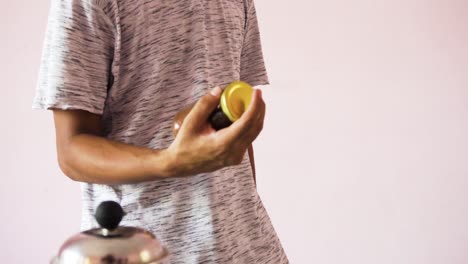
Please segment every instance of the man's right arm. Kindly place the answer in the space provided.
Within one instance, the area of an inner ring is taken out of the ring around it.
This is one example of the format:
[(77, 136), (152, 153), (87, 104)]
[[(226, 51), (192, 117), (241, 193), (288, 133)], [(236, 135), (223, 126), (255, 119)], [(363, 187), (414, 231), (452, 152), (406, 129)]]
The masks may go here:
[(199, 101), (185, 119), (176, 138), (169, 148), (157, 150), (122, 143), (107, 139), (102, 136), (101, 121), (101, 116), (78, 110), (54, 110), (58, 159), (60, 167), (67, 176), (76, 181), (92, 183), (112, 184), (135, 183), (173, 177), (189, 176), (199, 173), (213, 171), (226, 166), (239, 164), (247, 149), (262, 129), (265, 110), (265, 105), (261, 97), (260, 91), (256, 91), (251, 104), (243, 116), (230, 127), (219, 131), (214, 131), (207, 122), (209, 114), (214, 110), (219, 101), (220, 88), (216, 88)]
[(112, 184), (148, 181), (157, 177), (163, 178), (168, 176), (168, 159), (163, 150), (154, 150), (113, 141), (102, 137), (101, 132), (101, 116), (84, 111), (76, 110), (54, 110), (54, 118), (56, 130), (56, 140), (58, 160), (61, 169), (68, 177), (76, 181), (94, 183)]

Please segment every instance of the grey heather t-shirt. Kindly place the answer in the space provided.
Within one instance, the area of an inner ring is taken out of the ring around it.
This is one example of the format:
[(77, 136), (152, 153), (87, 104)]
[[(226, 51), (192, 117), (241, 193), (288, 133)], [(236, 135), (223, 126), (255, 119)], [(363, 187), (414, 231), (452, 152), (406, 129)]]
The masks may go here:
[[(268, 84), (268, 79), (263, 60), (254, 0), (52, 0), (41, 63), (36, 95), (32, 108), (47, 109), (80, 109), (101, 115), (106, 137), (119, 142), (156, 149), (167, 148), (173, 140), (171, 129), (173, 118), (180, 109), (194, 102), (216, 85), (224, 86), (235, 80), (243, 80), (254, 86)], [(144, 183), (119, 185), (82, 184), (82, 197), (83, 203), (82, 230), (97, 226), (92, 215), (100, 201), (113, 200), (119, 202), (127, 213), (121, 225), (142, 227), (155, 233), (172, 254), (171, 263), (239, 263), (280, 264), (289, 262), (256, 190), (247, 154), (241, 164), (216, 171), (183, 178), (173, 178)]]

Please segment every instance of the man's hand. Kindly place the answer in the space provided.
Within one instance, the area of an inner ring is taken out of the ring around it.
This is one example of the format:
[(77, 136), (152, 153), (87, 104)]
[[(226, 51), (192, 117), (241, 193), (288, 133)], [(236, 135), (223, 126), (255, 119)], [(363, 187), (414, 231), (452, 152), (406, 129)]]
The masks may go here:
[(261, 90), (254, 90), (254, 92), (251, 103), (239, 120), (235, 122), (227, 128), (217, 131), (212, 128), (208, 121), (209, 116), (219, 104), (221, 90), (218, 86), (208, 94), (201, 98), (195, 105), (185, 119), (174, 141), (166, 151), (170, 165), (170, 175), (177, 177), (212, 171), (225, 167), (239, 164), (242, 160), (248, 148), (257, 137), (261, 131), (263, 127), (265, 112), (265, 104), (261, 96)]

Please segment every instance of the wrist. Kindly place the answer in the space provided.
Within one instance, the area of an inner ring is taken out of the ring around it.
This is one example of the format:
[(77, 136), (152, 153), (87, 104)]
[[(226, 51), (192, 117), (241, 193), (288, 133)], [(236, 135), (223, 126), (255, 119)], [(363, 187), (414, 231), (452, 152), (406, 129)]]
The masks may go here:
[(169, 149), (161, 149), (157, 150), (153, 150), (151, 155), (150, 162), (150, 174), (157, 179), (163, 179), (170, 178), (175, 176), (175, 172), (174, 157)]

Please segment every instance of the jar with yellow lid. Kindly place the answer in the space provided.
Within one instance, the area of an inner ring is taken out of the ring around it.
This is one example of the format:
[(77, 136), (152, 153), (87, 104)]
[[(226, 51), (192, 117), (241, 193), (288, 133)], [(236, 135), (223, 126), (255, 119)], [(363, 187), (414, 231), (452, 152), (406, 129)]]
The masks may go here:
[[(253, 87), (249, 84), (245, 82), (237, 80), (226, 86), (221, 95), (220, 99), (220, 103), (218, 107), (210, 116), (208, 121), (216, 131), (227, 127), (240, 118), (251, 102), (253, 91)], [(174, 118), (173, 133), (176, 136), (184, 119), (194, 106), (192, 105), (181, 110)]]

